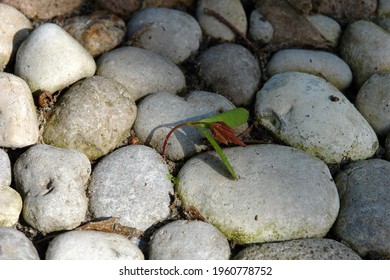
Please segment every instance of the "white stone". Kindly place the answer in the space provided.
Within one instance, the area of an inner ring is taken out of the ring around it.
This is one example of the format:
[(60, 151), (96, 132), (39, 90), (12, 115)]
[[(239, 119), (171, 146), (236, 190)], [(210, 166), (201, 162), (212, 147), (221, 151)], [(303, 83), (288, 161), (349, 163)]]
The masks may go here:
[(306, 16), (306, 17), (310, 23), (314, 26), (314, 28), (318, 30), (322, 36), (330, 42), (333, 47), (337, 47), (341, 33), (341, 28), (337, 21), (329, 17), (319, 14), (314, 14), (312, 15)]
[(4, 72), (0, 72), (0, 147), (21, 148), (37, 143), (39, 135), (38, 121), (33, 98), (29, 88), (25, 81), (16, 76)]
[(17, 50), (22, 42), (27, 38), (32, 28), (31, 22), (23, 14), (13, 7), (2, 3), (0, 3), (0, 13), (1, 17), (0, 26), (0, 71), (13, 59), (15, 55)]
[(73, 150), (57, 148), (48, 145), (40, 144), (32, 147), (19, 157), (14, 166), (14, 172), (16, 188), (22, 195), (24, 201), (23, 208), (23, 217), (25, 221), (33, 227), (44, 233), (72, 229), (76, 227), (85, 220), (87, 212), (88, 202), (86, 194), (87, 183), (91, 172), (91, 165), (87, 157), (80, 152)]
[(187, 161), (178, 174), (179, 182), (177, 189), (177, 194), (184, 206), (195, 207), (205, 219), (221, 231), (228, 239), (241, 244), (278, 241), (294, 239), (325, 236), (335, 221), (339, 208), (339, 199), (336, 187), (326, 164), (312, 155), (290, 147), (270, 144), (266, 145), (252, 145), (245, 147), (225, 148), (224, 152), (229, 160), (239, 178), (238, 180), (233, 180), (220, 159), (215, 152), (207, 152), (194, 157)]
[(11, 165), (10, 160), (7, 153), (2, 149), (0, 149), (0, 186), (10, 186), (12, 178), (11, 177)]
[(39, 256), (36, 249), (30, 240), (21, 232), (15, 229), (0, 226), (0, 260), (39, 260)]
[(39, 90), (46, 90), (50, 92), (54, 92), (69, 86), (75, 82), (83, 78), (93, 76), (96, 69), (96, 65), (93, 58), (74, 38), (58, 25), (50, 23), (45, 23), (35, 29), (25, 41), (21, 45), (17, 53), (15, 67), (15, 74), (25, 80), (33, 93)]
[(46, 260), (143, 260), (144, 256), (140, 249), (125, 237), (117, 234), (95, 231), (71, 231), (59, 235), (50, 242), (45, 257)]
[(339, 57), (331, 53), (323, 51), (299, 49), (285, 49), (275, 53), (267, 65), (267, 71), (270, 76), (284, 72), (302, 72), (322, 77), (330, 82), (341, 91), (347, 89), (351, 84), (353, 79), (351, 70), (347, 64)]
[(249, 33), (252, 39), (256, 41), (258, 41), (263, 44), (266, 44), (272, 41), (274, 31), (271, 23), (263, 17), (263, 15), (256, 9), (251, 12), (250, 18)]
[(255, 115), (262, 125), (272, 132), (275, 136), (289, 145), (303, 150), (316, 156), (328, 163), (338, 163), (346, 158), (354, 161), (368, 158), (374, 155), (379, 146), (377, 137), (374, 131), (364, 118), (342, 93), (324, 79), (309, 74), (296, 72), (287, 72), (273, 75), (258, 93), (255, 108)]
[(97, 62), (97, 75), (111, 78), (125, 86), (135, 101), (148, 94), (156, 92), (165, 91), (173, 93), (177, 93), (183, 90), (186, 86), (185, 78), (183, 73), (176, 65), (166, 58), (151, 51), (133, 47), (122, 47), (109, 52), (102, 55)]
[(173, 195), (173, 186), (167, 176), (169, 172), (160, 155), (154, 149), (141, 145), (132, 145), (118, 149), (106, 156), (98, 163), (93, 172), (91, 177), (91, 181), (88, 189), (90, 201), (89, 207), (91, 212), (94, 217), (104, 217), (111, 216), (121, 218), (117, 221), (124, 226), (133, 227), (138, 229), (144, 231), (155, 223), (159, 222), (167, 218), (170, 213), (170, 196)]
[(187, 13), (178, 10), (163, 8), (147, 8), (140, 11), (133, 15), (127, 26), (127, 34), (133, 41), (133, 45), (150, 50), (163, 56), (168, 58), (175, 63), (180, 63), (186, 60), (192, 54), (198, 50), (202, 37), (202, 32), (200, 27), (196, 20)]
[(230, 256), (230, 247), (227, 238), (213, 226), (211, 224), (199, 221), (178, 220), (170, 223), (162, 227), (155, 232), (154, 232), (149, 245), (149, 259), (152, 260), (228, 260)]
[(0, 226), (11, 227), (18, 221), (22, 208), (22, 200), (20, 195), (15, 190), (10, 187), (5, 186), (0, 184)]

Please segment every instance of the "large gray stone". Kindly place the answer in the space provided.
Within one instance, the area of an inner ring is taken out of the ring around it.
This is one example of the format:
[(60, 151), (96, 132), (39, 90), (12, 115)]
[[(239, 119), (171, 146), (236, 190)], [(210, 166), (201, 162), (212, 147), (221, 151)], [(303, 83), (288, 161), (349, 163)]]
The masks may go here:
[(390, 178), (390, 162), (379, 159), (373, 159), (371, 160), (359, 161), (351, 164), (337, 175), (335, 180), (340, 196), (340, 211), (336, 222), (333, 229), (334, 232), (339, 239), (357, 252), (362, 258), (369, 258), (373, 257), (378, 258), (390, 259), (390, 218), (389, 214), (390, 210), (390, 190), (389, 186)]
[(88, 206), (88, 200), (86, 194), (87, 183), (91, 172), (91, 165), (87, 157), (80, 152), (73, 150), (56, 148), (45, 144), (40, 144), (32, 147), (19, 157), (14, 166), (14, 172), (16, 188), (23, 197), (23, 217), (25, 221), (33, 227), (44, 233), (72, 229), (76, 227), (85, 220)]
[(0, 260), (40, 260), (36, 249), (32, 243), (24, 234), (19, 231), (15, 229), (0, 226)]
[(46, 122), (43, 133), (43, 138), (45, 143), (60, 147), (75, 149), (82, 152), (87, 155), (89, 159), (94, 160), (108, 153), (120, 145), (130, 135), (130, 131), (136, 117), (137, 112), (137, 108), (134, 101), (128, 92), (123, 86), (112, 79), (96, 76), (86, 79), (72, 86), (56, 103), (51, 115)]
[(92, 174), (89, 188), (90, 210), (94, 217), (106, 217), (111, 216), (120, 218), (118, 222), (123, 225), (136, 228), (142, 231), (144, 231), (155, 223), (159, 222), (167, 218), (170, 213), (170, 197), (173, 193), (173, 186), (167, 176), (169, 172), (160, 155), (154, 149), (140, 145), (131, 145), (119, 149), (104, 157), (95, 168)]
[(177, 194), (185, 206), (195, 207), (207, 220), (221, 231), (228, 239), (242, 244), (249, 243), (278, 241), (302, 238), (325, 236), (336, 219), (339, 207), (339, 199), (336, 188), (328, 168), (322, 161), (311, 155), (288, 146), (271, 145), (253, 145), (246, 147), (238, 147), (223, 149), (239, 178), (238, 180), (233, 180), (218, 156), (213, 152), (204, 153), (194, 157), (187, 161), (178, 174), (180, 182), (177, 189)]
[(179, 220), (170, 223), (157, 230), (152, 236), (149, 247), (149, 259), (154, 260), (228, 260), (230, 256), (230, 247), (227, 238), (213, 226), (207, 223), (199, 221), (188, 221)]
[(291, 146), (301, 149), (318, 157), (327, 163), (337, 163), (346, 158), (353, 160), (365, 159), (374, 155), (379, 145), (375, 132), (364, 118), (342, 93), (324, 79), (310, 74), (294, 72), (286, 72), (272, 76), (257, 94), (255, 109), (255, 115), (262, 125), (272, 132), (275, 136)]

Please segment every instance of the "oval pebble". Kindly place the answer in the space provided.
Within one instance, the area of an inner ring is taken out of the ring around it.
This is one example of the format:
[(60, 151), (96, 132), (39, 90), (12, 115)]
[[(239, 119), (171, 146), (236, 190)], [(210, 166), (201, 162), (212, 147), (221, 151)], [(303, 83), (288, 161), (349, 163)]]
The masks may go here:
[(128, 239), (124, 236), (112, 233), (93, 231), (71, 231), (59, 235), (50, 242), (45, 257), (46, 260), (143, 260), (144, 256), (140, 249)]
[(273, 75), (258, 93), (255, 108), (255, 114), (260, 123), (269, 130), (279, 139), (291, 146), (301, 149), (318, 157), (327, 163), (338, 163), (347, 158), (353, 160), (365, 159), (373, 156), (379, 146), (378, 139), (374, 131), (364, 118), (342, 93), (324, 79), (309, 74), (296, 72), (287, 72)]
[[(158, 93), (152, 94), (141, 101), (138, 106), (139, 112), (134, 125), (134, 129), (138, 138), (147, 145), (151, 146), (161, 154), (163, 150), (163, 145), (165, 138), (171, 129), (178, 124), (190, 121), (197, 121), (236, 108), (231, 102), (221, 95), (209, 92), (199, 91), (194, 91), (182, 97), (167, 93)], [(201, 140), (205, 137), (196, 128), (190, 127), (184, 127), (175, 131), (169, 139), (166, 150), (166, 156), (172, 160), (180, 160), (191, 156), (208, 148)], [(248, 127), (244, 125), (235, 129), (238, 132), (242, 132)]]
[(303, 72), (325, 78), (341, 91), (344, 90), (350, 86), (352, 82), (352, 72), (348, 65), (339, 57), (331, 53), (323, 51), (299, 49), (285, 49), (274, 54), (267, 65), (267, 71), (270, 76), (284, 72)]
[(389, 186), (390, 178), (390, 162), (379, 159), (372, 159), (370, 160), (360, 161), (350, 164), (338, 174), (335, 179), (340, 198), (340, 211), (336, 222), (333, 228), (333, 232), (336, 237), (353, 249), (363, 258), (368, 258), (375, 255), (375, 258), (390, 259), (390, 246), (389, 237), (390, 219), (388, 214), (390, 211), (390, 190)]
[(353, 250), (341, 243), (331, 239), (312, 238), (308, 239), (293, 240), (281, 242), (267, 243), (251, 245), (240, 251), (234, 258), (236, 260), (361, 260), (360, 256), (353, 251)]
[(137, 113), (137, 108), (134, 101), (127, 91), (122, 85), (111, 79), (97, 76), (86, 79), (74, 85), (57, 101), (52, 113), (44, 127), (43, 136), (45, 143), (60, 147), (72, 148), (82, 152), (87, 155), (89, 159), (94, 160), (108, 153), (120, 145), (129, 135)]
[(199, 23), (204, 33), (208, 36), (225, 41), (234, 41), (236, 37), (232, 30), (213, 16), (206, 14), (204, 9), (208, 9), (216, 12), (222, 16), (237, 28), (241, 33), (246, 34), (247, 30), (247, 20), (246, 15), (244, 9), (240, 0), (232, 0), (228, 1), (220, 0), (199, 0), (197, 6), (196, 14)]
[(307, 20), (316, 28), (327, 41), (331, 43), (331, 47), (336, 47), (338, 44), (341, 33), (341, 28), (338, 22), (335, 20), (329, 17), (319, 14), (314, 14), (312, 15), (306, 16)]
[(183, 62), (192, 54), (198, 50), (202, 37), (202, 32), (200, 27), (196, 20), (191, 16), (184, 12), (172, 9), (162, 8), (147, 8), (136, 13), (131, 19), (127, 25), (127, 35), (131, 39), (134, 46), (150, 50), (163, 56), (178, 64)]
[(0, 147), (21, 148), (34, 144), (38, 142), (39, 134), (39, 127), (35, 104), (30, 90), (26, 82), (15, 75), (3, 72), (0, 72)]
[(30, 148), (18, 158), (15, 164), (14, 169), (15, 182), (17, 190), (21, 193), (24, 201), (23, 208), (23, 218), (28, 224), (42, 232), (46, 233), (55, 231), (72, 229), (76, 227), (85, 220), (88, 206), (88, 200), (86, 196), (86, 189), (91, 170), (91, 165), (87, 157), (83, 154), (74, 150), (56, 148), (45, 144), (39, 144)]
[(336, 188), (327, 166), (323, 162), (309, 154), (290, 147), (269, 144), (271, 145), (253, 145), (244, 147), (225, 148), (224, 151), (239, 178), (238, 180), (232, 180), (226, 168), (214, 152), (203, 153), (188, 160), (178, 173), (179, 183), (177, 193), (183, 204), (197, 209), (203, 217), (221, 231), (228, 239), (240, 244), (278, 241), (294, 239), (325, 236), (336, 219), (339, 208), (339, 199)]
[(63, 26), (64, 29), (71, 35), (94, 57), (102, 54), (111, 50), (120, 44), (125, 36), (126, 30), (126, 26), (123, 20), (115, 15), (102, 12), (96, 12), (90, 15), (73, 17), (66, 20)]
[(261, 75), (260, 68), (257, 59), (253, 56), (249, 50), (237, 44), (226, 43), (212, 47), (201, 54), (198, 60), (199, 75), (204, 82), (214, 91), (227, 97), (237, 106), (245, 106), (251, 103), (259, 86)]
[(97, 75), (112, 78), (126, 87), (132, 97), (137, 100), (146, 95), (155, 92), (165, 91), (173, 93), (177, 93), (183, 90), (186, 86), (185, 78), (183, 73), (177, 66), (167, 59), (153, 52), (139, 48), (133, 47), (123, 47), (111, 51), (102, 55), (97, 62)]
[(93, 76), (96, 69), (96, 65), (93, 58), (74, 38), (58, 25), (50, 23), (45, 23), (35, 29), (25, 41), (21, 45), (17, 53), (15, 65), (15, 74), (25, 80), (33, 93), (39, 90), (45, 90), (50, 92), (54, 92), (64, 88), (83, 78)]
[(356, 97), (355, 106), (373, 128), (377, 134), (379, 138), (384, 139), (390, 132), (390, 74), (373, 74), (360, 89)]
[(39, 260), (39, 256), (37, 251), (32, 242), (21, 232), (15, 229), (0, 226), (0, 238), (1, 242), (0, 247), (1, 248), (0, 253), (0, 260)]
[(272, 41), (273, 36), (273, 32), (274, 32), (272, 24), (267, 20), (264, 17), (257, 9), (256, 9), (251, 12), (250, 17), (249, 34), (252, 39), (259, 42), (263, 44), (266, 44)]
[(230, 249), (228, 241), (225, 236), (210, 224), (200, 221), (188, 221), (178, 220), (170, 223), (157, 230), (153, 235), (150, 242), (149, 251), (149, 259), (154, 260), (228, 260), (230, 256)]
[(1, 34), (0, 41), (0, 70), (3, 70), (8, 63), (13, 59), (15, 55), (17, 50), (22, 42), (27, 38), (32, 28), (32, 24), (23, 14), (13, 7), (2, 3), (0, 3), (0, 13), (2, 18), (0, 22), (0, 30)]
[(348, 26), (343, 35), (340, 46), (340, 52), (341, 56), (346, 62), (352, 70), (357, 87), (360, 88), (368, 79), (373, 73), (382, 73), (390, 71), (390, 33), (372, 22), (366, 21), (356, 21)]
[(119, 149), (106, 156), (98, 163), (93, 172), (91, 177), (91, 181), (89, 186), (90, 210), (94, 217), (104, 217), (111, 216), (120, 218), (118, 222), (123, 225), (136, 228), (142, 231), (144, 231), (155, 223), (159, 222), (167, 218), (170, 213), (170, 197), (173, 193), (173, 189), (172, 184), (166, 176), (169, 172), (167, 167), (158, 153), (151, 148), (141, 145), (131, 145)]
[(4, 185), (0, 185), (0, 226), (11, 227), (18, 222), (19, 216), (22, 210), (22, 199), (18, 192), (17, 192), (12, 188)]

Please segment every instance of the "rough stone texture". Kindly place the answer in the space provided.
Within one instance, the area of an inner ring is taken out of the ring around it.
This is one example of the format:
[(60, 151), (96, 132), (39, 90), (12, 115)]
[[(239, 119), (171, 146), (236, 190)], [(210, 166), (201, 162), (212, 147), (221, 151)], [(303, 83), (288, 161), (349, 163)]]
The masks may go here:
[(353, 250), (341, 243), (331, 239), (301, 239), (299, 240), (295, 240), (280, 242), (251, 245), (239, 252), (234, 258), (237, 260), (361, 260), (360, 256), (353, 251)]
[(11, 177), (11, 165), (10, 160), (7, 153), (2, 149), (0, 149), (0, 186), (10, 186), (12, 178)]
[(31, 22), (21, 13), (13, 7), (5, 4), (0, 3), (0, 12), (1, 16), (0, 27), (0, 31), (1, 35), (0, 40), (0, 70), (3, 70), (8, 63), (13, 59), (15, 55), (17, 50), (22, 42), (27, 38), (32, 28)]
[(132, 97), (137, 100), (146, 95), (155, 92), (168, 91), (166, 92), (177, 93), (183, 90), (186, 86), (184, 74), (177, 66), (167, 59), (157, 54), (150, 51), (134, 47), (122, 47), (109, 52), (101, 56), (97, 62), (98, 67), (97, 71), (97, 75), (112, 78), (126, 87)]
[(390, 71), (390, 35), (388, 32), (372, 22), (364, 21), (358, 21), (349, 25), (345, 31), (341, 40), (340, 49), (341, 56), (347, 63), (351, 67), (357, 87), (360, 88), (368, 79), (373, 73), (382, 73)]
[(39, 144), (32, 147), (19, 157), (14, 166), (15, 186), (23, 198), (23, 217), (25, 221), (33, 227), (44, 233), (72, 229), (76, 227), (85, 220), (88, 204), (86, 193), (87, 184), (91, 171), (91, 164), (85, 155), (75, 150), (61, 149), (43, 144)]
[(337, 88), (341, 91), (344, 90), (351, 85), (353, 79), (351, 70), (345, 62), (337, 56), (332, 53), (323, 51), (299, 49), (285, 49), (275, 53), (267, 65), (267, 71), (270, 76), (284, 72), (302, 72), (322, 77), (333, 84)]
[(82, 152), (87, 155), (89, 159), (94, 160), (108, 153), (120, 145), (129, 136), (131, 128), (136, 118), (137, 110), (135, 103), (129, 93), (122, 85), (111, 79), (97, 76), (86, 79), (74, 85), (66, 92), (61, 97), (56, 103), (56, 105), (44, 128), (43, 137), (45, 143), (60, 147), (72, 148)]
[(337, 237), (354, 250), (363, 258), (369, 258), (374, 256), (377, 258), (390, 259), (390, 218), (388, 214), (390, 211), (390, 190), (389, 186), (390, 178), (390, 162), (379, 159), (373, 159), (353, 163), (338, 174), (335, 180), (340, 196), (340, 211), (333, 230)]
[(93, 56), (97, 56), (113, 49), (121, 43), (125, 36), (126, 30), (126, 26), (123, 20), (115, 15), (102, 12), (96, 12), (90, 15), (73, 17), (65, 21), (63, 28), (70, 34), (77, 39), (78, 42)]
[(257, 94), (255, 109), (255, 114), (260, 123), (268, 129), (277, 137), (289, 145), (303, 150), (318, 157), (328, 163), (340, 163), (344, 157), (353, 160), (365, 159), (374, 155), (379, 145), (375, 132), (363, 117), (341, 92), (325, 80), (316, 76), (304, 73), (292, 72), (286, 72), (272, 76)]
[(306, 17), (315, 28), (330, 42), (332, 47), (337, 47), (341, 33), (341, 28), (337, 21), (329, 17), (319, 14), (315, 14), (307, 16)]
[(221, 233), (212, 225), (201, 221), (186, 221), (180, 220), (169, 223), (158, 230), (153, 234), (150, 242), (149, 251), (149, 259), (154, 260), (228, 260), (230, 256), (230, 249), (229, 244), (225, 236)]
[(376, 133), (377, 133), (378, 137), (384, 139), (390, 132), (390, 74), (373, 74), (367, 81), (360, 89), (357, 95), (355, 102), (355, 106), (373, 128)]
[[(138, 138), (147, 145), (149, 145), (162, 154), (164, 140), (171, 129), (176, 125), (190, 121), (196, 121), (236, 108), (231, 102), (221, 95), (209, 92), (199, 91), (194, 91), (182, 97), (167, 93), (158, 93), (152, 94), (140, 102), (138, 108), (138, 115), (134, 125), (134, 129)], [(183, 127), (175, 131), (170, 138), (166, 150), (166, 156), (172, 160), (180, 160), (191, 156), (208, 148), (201, 140), (205, 138), (195, 127)], [(242, 132), (247, 128), (247, 124), (236, 128), (236, 132)], [(169, 113), (167, 113), (167, 104), (169, 104)]]
[(247, 20), (246, 15), (240, 0), (232, 0), (228, 1), (220, 0), (199, 0), (197, 6), (197, 10), (196, 12), (198, 21), (205, 35), (212, 37), (216, 39), (220, 39), (224, 41), (234, 41), (236, 37), (229, 27), (226, 26), (213, 16), (208, 15), (204, 11), (206, 8), (213, 11), (217, 12), (236, 27), (238, 30), (244, 34), (246, 34), (247, 30)]
[(31, 241), (22, 233), (17, 230), (10, 228), (0, 226), (0, 260), (40, 260), (36, 249), (33, 245)]
[(136, 11), (142, 6), (142, 0), (96, 0), (99, 6), (112, 12), (118, 15), (127, 19), (128, 18)]
[(143, 260), (144, 258), (143, 254), (140, 249), (124, 236), (116, 234), (96, 231), (71, 231), (59, 235), (50, 242), (45, 257), (46, 260)]
[(21, 148), (37, 143), (39, 135), (38, 122), (36, 111), (33, 98), (29, 88), (25, 81), (16, 76), (4, 72), (0, 72), (0, 147)]
[(272, 41), (274, 31), (271, 23), (264, 18), (259, 11), (255, 9), (251, 12), (250, 17), (249, 33), (252, 39), (256, 41), (258, 41), (263, 44), (266, 44)]
[(45, 23), (34, 30), (26, 40), (21, 45), (17, 53), (15, 67), (15, 74), (25, 80), (33, 93), (39, 90), (46, 90), (50, 92), (54, 92), (64, 88), (83, 78), (93, 76), (96, 69), (96, 65), (93, 58), (74, 38), (58, 25), (50, 23)]
[(40, 19), (49, 19), (58, 16), (69, 14), (73, 11), (81, 6), (84, 0), (32, 0), (1, 0), (1, 2), (5, 3), (13, 6), (19, 10), (29, 18)]
[(214, 91), (223, 95), (230, 99), (237, 106), (252, 104), (251, 103), (259, 86), (261, 74), (257, 59), (253, 56), (249, 50), (238, 44), (225, 43), (212, 47), (201, 54), (198, 60), (199, 74), (202, 80), (206, 82)]
[(271, 145), (253, 145), (245, 147), (228, 148), (223, 150), (240, 179), (232, 180), (227, 170), (216, 153), (204, 153), (187, 161), (180, 171), (178, 177), (180, 181), (177, 190), (178, 195), (184, 205), (196, 208), (204, 218), (216, 227), (229, 239), (241, 244), (278, 241), (294, 239), (325, 236), (336, 219), (339, 207), (339, 199), (336, 188), (327, 166), (320, 160), (299, 150), (290, 147)]
[(22, 201), (21, 197), (15, 190), (10, 187), (5, 186), (0, 184), (0, 226), (11, 227), (18, 221), (22, 208)]
[(170, 213), (170, 197), (173, 193), (173, 189), (172, 184), (166, 176), (169, 172), (167, 167), (158, 153), (151, 148), (140, 145), (131, 145), (119, 149), (113, 152), (102, 159), (95, 168), (92, 174), (89, 189), (90, 209), (94, 217), (107, 217), (111, 216), (120, 218), (118, 222), (123, 225), (136, 228), (142, 231), (144, 231), (155, 223), (164, 220)]
[(172, 9), (162, 8), (148, 8), (138, 12), (132, 17), (127, 26), (127, 33), (129, 38), (131, 38), (134, 46), (150, 50), (163, 56), (178, 64), (183, 62), (192, 54), (198, 50), (202, 37), (202, 32), (200, 27), (196, 20), (191, 16), (184, 12)]

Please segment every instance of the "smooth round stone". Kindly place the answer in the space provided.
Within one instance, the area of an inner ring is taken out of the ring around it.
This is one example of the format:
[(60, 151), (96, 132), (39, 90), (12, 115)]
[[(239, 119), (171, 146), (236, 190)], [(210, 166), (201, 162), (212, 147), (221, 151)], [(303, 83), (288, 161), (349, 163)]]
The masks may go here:
[(18, 221), (22, 208), (22, 200), (20, 195), (15, 190), (10, 187), (0, 185), (0, 226), (11, 227)]
[(250, 105), (259, 86), (261, 75), (260, 68), (257, 59), (253, 56), (249, 50), (237, 44), (226, 43), (215, 46), (203, 52), (198, 61), (199, 75), (204, 82), (214, 91), (223, 95), (230, 99), (236, 106), (245, 106)]
[(341, 33), (341, 27), (338, 22), (331, 18), (320, 14), (314, 14), (312, 15), (306, 16), (306, 17), (311, 24), (320, 32), (322, 36), (330, 42), (332, 47), (336, 47), (338, 44)]
[(153, 235), (150, 242), (149, 251), (149, 259), (154, 260), (228, 260), (230, 256), (230, 247), (228, 241), (225, 236), (221, 233), (212, 225), (201, 221), (195, 221), (179, 220), (170, 223), (157, 230)]
[(178, 10), (163, 8), (147, 8), (136, 13), (131, 19), (127, 25), (127, 36), (132, 39), (134, 46), (150, 50), (163, 56), (178, 64), (184, 61), (198, 50), (202, 37), (202, 32), (200, 26), (194, 18), (188, 14)]
[(304, 239), (279, 242), (250, 245), (242, 250), (235, 256), (234, 260), (361, 260), (360, 256), (353, 251), (353, 250), (341, 243), (331, 239), (321, 239), (312, 238), (308, 239)]
[[(181, 123), (192, 121), (197, 121), (235, 108), (235, 106), (227, 99), (221, 95), (209, 92), (199, 91), (194, 91), (182, 97), (163, 92), (149, 95), (138, 104), (138, 114), (134, 125), (134, 129), (138, 138), (147, 145), (151, 146), (160, 153), (162, 153), (164, 140), (172, 128)], [(175, 131), (170, 138), (166, 150), (166, 156), (172, 160), (180, 160), (191, 156), (208, 148), (202, 141), (204, 138), (203, 134), (193, 127), (183, 127)], [(236, 129), (240, 132), (244, 131), (248, 127), (245, 125)]]
[(49, 19), (58, 16), (70, 14), (73, 11), (78, 8), (83, 4), (84, 0), (32, 0), (2, 0), (3, 3), (8, 4), (13, 6), (19, 10), (25, 15), (30, 18), (35, 19)]
[(161, 156), (153, 149), (142, 145), (131, 145), (119, 149), (104, 157), (97, 165), (92, 173), (91, 180), (89, 187), (90, 209), (94, 217), (104, 217), (111, 216), (120, 218), (118, 222), (124, 226), (133, 227), (138, 229), (144, 231), (155, 223), (164, 220), (170, 213), (170, 196), (174, 194), (172, 184), (166, 175), (170, 172), (162, 160)]
[(16, 76), (4, 72), (0, 72), (0, 147), (21, 148), (37, 143), (39, 135), (39, 127), (36, 110), (33, 98), (29, 88), (25, 81)]
[(358, 21), (349, 25), (343, 35), (340, 46), (340, 50), (341, 56), (351, 68), (358, 88), (360, 88), (369, 78), (374, 73), (382, 73), (390, 71), (390, 33), (373, 23), (368, 21)]
[(340, 197), (340, 211), (336, 222), (334, 226), (333, 231), (339, 239), (357, 252), (361, 257), (366, 258), (371, 255), (386, 259), (390, 259), (390, 246), (389, 237), (390, 219), (389, 215), (390, 209), (390, 190), (389, 186), (390, 178), (390, 162), (379, 159), (374, 159), (356, 162), (351, 164), (337, 175), (335, 179)]
[(235, 41), (236, 36), (231, 29), (221, 22), (216, 18), (204, 12), (204, 9), (212, 10), (216, 12), (222, 16), (240, 31), (241, 33), (246, 34), (247, 30), (247, 20), (246, 15), (240, 0), (232, 0), (228, 1), (220, 0), (199, 0), (197, 6), (196, 15), (199, 23), (204, 33), (208, 36), (225, 41)]
[(10, 160), (7, 153), (2, 149), (0, 149), (0, 186), (7, 186), (7, 187), (11, 185), (12, 176), (11, 173), (11, 165)]
[(337, 88), (341, 91), (347, 89), (351, 84), (353, 79), (351, 70), (345, 62), (337, 56), (331, 53), (323, 51), (299, 49), (285, 49), (275, 53), (267, 65), (267, 71), (270, 76), (284, 72), (302, 72), (322, 77), (333, 84)]
[(365, 119), (340, 91), (325, 80), (316, 76), (304, 73), (292, 72), (287, 72), (273, 75), (258, 93), (255, 108), (255, 114), (260, 123), (279, 139), (291, 146), (301, 149), (320, 158), (327, 163), (338, 163), (347, 158), (354, 161), (368, 158), (374, 155), (379, 146), (378, 140), (374, 131)]
[(40, 260), (36, 249), (32, 243), (24, 234), (19, 231), (15, 229), (0, 226), (0, 238), (1, 242), (0, 245), (0, 260)]
[(226, 168), (215, 152), (207, 152), (194, 157), (187, 161), (178, 174), (180, 182), (177, 189), (177, 193), (184, 206), (195, 207), (200, 213), (204, 217), (224, 234), (228, 239), (240, 244), (278, 241), (294, 239), (325, 236), (336, 219), (339, 208), (339, 199), (336, 188), (326, 164), (315, 157), (299, 150), (289, 147), (270, 144), (268, 145), (253, 145), (245, 147), (226, 148), (223, 150), (240, 179), (232, 180)]
[(140, 249), (128, 239), (124, 236), (112, 233), (93, 231), (71, 231), (59, 235), (50, 242), (45, 257), (46, 260), (143, 260), (144, 256)]
[(43, 136), (45, 143), (60, 147), (75, 149), (84, 153), (89, 159), (94, 160), (108, 153), (120, 145), (129, 136), (131, 128), (135, 120), (137, 112), (137, 108), (131, 96), (123, 86), (112, 79), (96, 76), (86, 79), (74, 85), (57, 101), (52, 113), (44, 127)]
[(253, 40), (258, 41), (263, 44), (267, 44), (272, 41), (273, 36), (273, 32), (274, 32), (272, 24), (264, 18), (262, 14), (257, 10), (256, 9), (251, 12), (250, 16), (249, 33), (250, 36)]
[(17, 50), (22, 42), (27, 38), (32, 28), (32, 24), (23, 14), (13, 7), (5, 4), (0, 3), (0, 13), (2, 18), (0, 22), (0, 33), (2, 34), (0, 38), (0, 70), (3, 70), (8, 63), (13, 59), (15, 55)]
[(390, 133), (389, 133), (386, 138), (385, 143), (385, 157), (389, 162), (390, 160)]
[(104, 12), (97, 12), (90, 15), (73, 17), (67, 20), (64, 25), (63, 28), (70, 34), (94, 57), (100, 55), (113, 49), (121, 43), (125, 36), (126, 30), (126, 25), (122, 19), (112, 14), (108, 14)]
[(14, 166), (14, 173), (16, 188), (22, 196), (24, 201), (23, 208), (23, 218), (28, 224), (42, 232), (47, 233), (62, 230), (68, 230), (77, 227), (80, 223), (84, 221), (87, 213), (88, 201), (86, 194), (87, 183), (91, 172), (91, 165), (87, 157), (83, 154), (74, 150), (56, 148), (45, 144), (40, 144), (32, 147), (19, 157)]
[(146, 95), (155, 92), (168, 91), (166, 92), (177, 93), (183, 90), (186, 86), (185, 78), (183, 73), (177, 66), (167, 59), (151, 51), (133, 47), (122, 47), (109, 52), (102, 55), (97, 62), (97, 75), (112, 78), (126, 87), (132, 97), (137, 100)]
[(33, 93), (39, 90), (45, 90), (51, 92), (57, 91), (69, 86), (80, 79), (93, 76), (96, 69), (96, 65), (92, 56), (74, 38), (58, 25), (50, 23), (45, 23), (35, 29), (25, 41), (21, 45), (17, 53), (15, 67), (15, 74), (25, 80)]
[(385, 138), (390, 132), (390, 74), (373, 74), (367, 81), (360, 89), (357, 95), (355, 102), (356, 107), (369, 123), (377, 134), (379, 138)]

